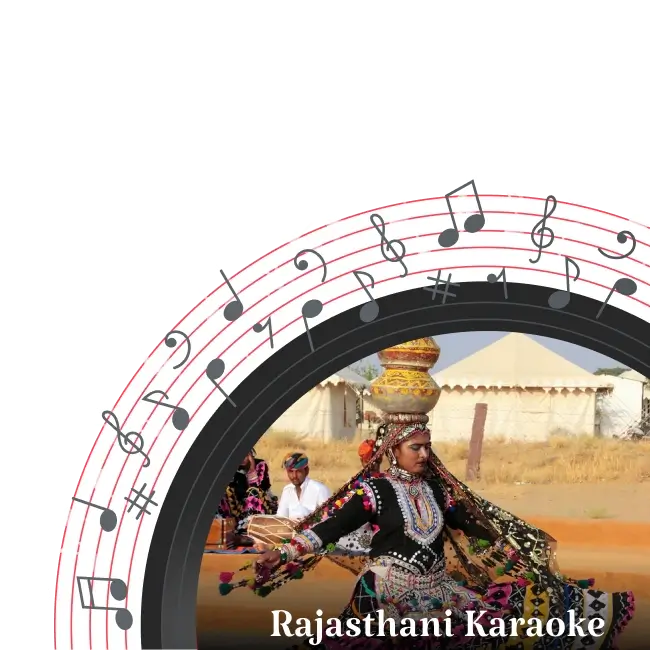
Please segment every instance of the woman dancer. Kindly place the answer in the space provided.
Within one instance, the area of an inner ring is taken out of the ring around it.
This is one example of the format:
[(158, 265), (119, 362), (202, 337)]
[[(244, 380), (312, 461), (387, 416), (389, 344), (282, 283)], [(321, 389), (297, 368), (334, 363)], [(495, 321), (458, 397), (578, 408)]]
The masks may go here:
[[(375, 636), (377, 630), (354, 637), (345, 634), (321, 641), (324, 648), (362, 647), (366, 648), (393, 647), (403, 642), (404, 647), (522, 648), (564, 650), (587, 647), (614, 648), (614, 641), (632, 617), (635, 601), (632, 592), (607, 594), (590, 588), (594, 581), (575, 581), (560, 575), (555, 563), (554, 540), (546, 534), (485, 500), (451, 475), (432, 451), (426, 416), (392, 415), (380, 447), (360, 473), (322, 507), (297, 525), (293, 539), (259, 557), (255, 582), (222, 585), (222, 594), (247, 583), (262, 597), (312, 568), (324, 555), (338, 548), (336, 541), (358, 528), (361, 522), (373, 524), (375, 531), (370, 541), (367, 564), (359, 576), (350, 601), (339, 618), (345, 631), (345, 621), (371, 616), (376, 621), (380, 609), (385, 619), (395, 620), (399, 635), (400, 620), (450, 617), (452, 637), (416, 637), (394, 638)], [(597, 636), (588, 634), (586, 623), (581, 626), (587, 636), (553, 638), (534, 628), (527, 635), (526, 624), (511, 627), (513, 618), (548, 620), (555, 617), (569, 622), (571, 609), (576, 620), (598, 618), (603, 621)], [(468, 615), (471, 610), (487, 611), (480, 623), (489, 629), (488, 618), (502, 619), (506, 624), (500, 636), (486, 638), (469, 634)], [(361, 480), (369, 467), (386, 454), (391, 464), (385, 476)]]

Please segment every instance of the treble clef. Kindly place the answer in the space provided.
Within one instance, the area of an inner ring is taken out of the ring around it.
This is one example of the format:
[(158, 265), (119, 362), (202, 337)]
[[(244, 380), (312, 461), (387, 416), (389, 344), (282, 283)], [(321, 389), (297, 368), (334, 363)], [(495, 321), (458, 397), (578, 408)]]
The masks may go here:
[[(543, 218), (536, 224), (530, 234), (532, 242), (538, 249), (538, 256), (536, 260), (530, 259), (529, 261), (534, 264), (540, 261), (543, 250), (549, 247), (553, 244), (555, 236), (553, 230), (546, 226), (546, 221), (553, 213), (557, 205), (557, 201), (553, 195), (550, 195), (546, 198)], [(552, 207), (549, 212), (549, 202), (552, 202)], [(544, 241), (544, 236), (548, 236), (548, 241)]]
[[(140, 433), (132, 432), (125, 434), (121, 430), (119, 421), (116, 415), (111, 411), (107, 410), (102, 413), (102, 419), (112, 428), (117, 432), (117, 440), (120, 447), (125, 453), (129, 455), (138, 453), (143, 455), (144, 459), (143, 467), (148, 467), (150, 464), (150, 459), (143, 450), (144, 444), (144, 438)], [(131, 448), (124, 447), (125, 441)], [(112, 417), (115, 422), (110, 421)]]
[[(370, 220), (374, 228), (379, 234), (381, 238), (381, 251), (384, 258), (390, 262), (399, 262), (402, 266), (405, 272), (399, 277), (406, 277), (408, 270), (403, 260), (406, 254), (405, 246), (402, 241), (398, 239), (392, 240), (388, 240), (385, 235), (385, 223), (382, 217), (378, 214), (371, 214)], [(399, 253), (394, 249), (396, 245), (402, 250)], [(393, 257), (388, 256), (388, 251), (392, 252)]]

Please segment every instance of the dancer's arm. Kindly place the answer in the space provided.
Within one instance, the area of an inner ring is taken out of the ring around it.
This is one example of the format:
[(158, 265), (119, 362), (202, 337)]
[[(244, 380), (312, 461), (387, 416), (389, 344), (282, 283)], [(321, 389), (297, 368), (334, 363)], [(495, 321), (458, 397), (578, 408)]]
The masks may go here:
[(285, 563), (302, 556), (317, 553), (370, 521), (375, 512), (374, 492), (363, 482), (359, 489), (353, 490), (335, 504), (336, 509), (325, 520), (315, 524), (295, 535), (291, 542), (266, 553), (261, 557), (258, 563), (274, 566), (279, 562)]

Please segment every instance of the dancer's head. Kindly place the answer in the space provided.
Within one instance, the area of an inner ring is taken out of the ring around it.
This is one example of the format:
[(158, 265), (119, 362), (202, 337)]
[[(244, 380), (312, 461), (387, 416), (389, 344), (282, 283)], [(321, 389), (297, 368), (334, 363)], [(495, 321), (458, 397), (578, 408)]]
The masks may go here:
[(242, 467), (247, 471), (252, 469), (255, 464), (255, 457), (256, 453), (254, 448), (249, 451), (249, 452), (244, 459), (242, 463)]
[(378, 459), (371, 463), (372, 458), (375, 454), (377, 447), (375, 441), (371, 439), (367, 439), (361, 443), (358, 449), (358, 454), (361, 462), (361, 466), (365, 468), (367, 465), (367, 470), (371, 472), (379, 472), (380, 468), (381, 459)]
[(389, 426), (387, 435), (384, 441), (387, 455), (393, 468), (398, 469), (413, 475), (421, 475), (427, 472), (431, 453), (431, 437), (428, 428), (421, 423), (406, 425), (395, 425)]
[(300, 452), (295, 452), (286, 456), (283, 462), (283, 467), (287, 474), (288, 479), (294, 486), (298, 487), (302, 485), (309, 473), (309, 460), (307, 456)]

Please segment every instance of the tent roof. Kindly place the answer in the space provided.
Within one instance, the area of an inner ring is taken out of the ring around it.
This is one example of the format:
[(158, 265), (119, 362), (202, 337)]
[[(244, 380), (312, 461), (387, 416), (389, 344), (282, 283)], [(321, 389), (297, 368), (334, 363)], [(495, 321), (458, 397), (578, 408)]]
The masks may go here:
[(511, 333), (433, 376), (441, 387), (453, 388), (458, 385), (462, 388), (475, 387), (568, 388), (590, 389), (611, 388), (613, 384), (604, 377), (591, 374), (523, 334)]
[(621, 373), (619, 376), (625, 379), (639, 381), (645, 383), (647, 379), (641, 374), (635, 370), (631, 369)]
[(362, 387), (366, 389), (370, 387), (370, 382), (366, 379), (355, 372), (348, 368), (345, 368), (332, 375), (328, 378), (319, 383), (323, 387), (329, 384), (337, 385), (341, 383), (348, 384), (354, 386)]

